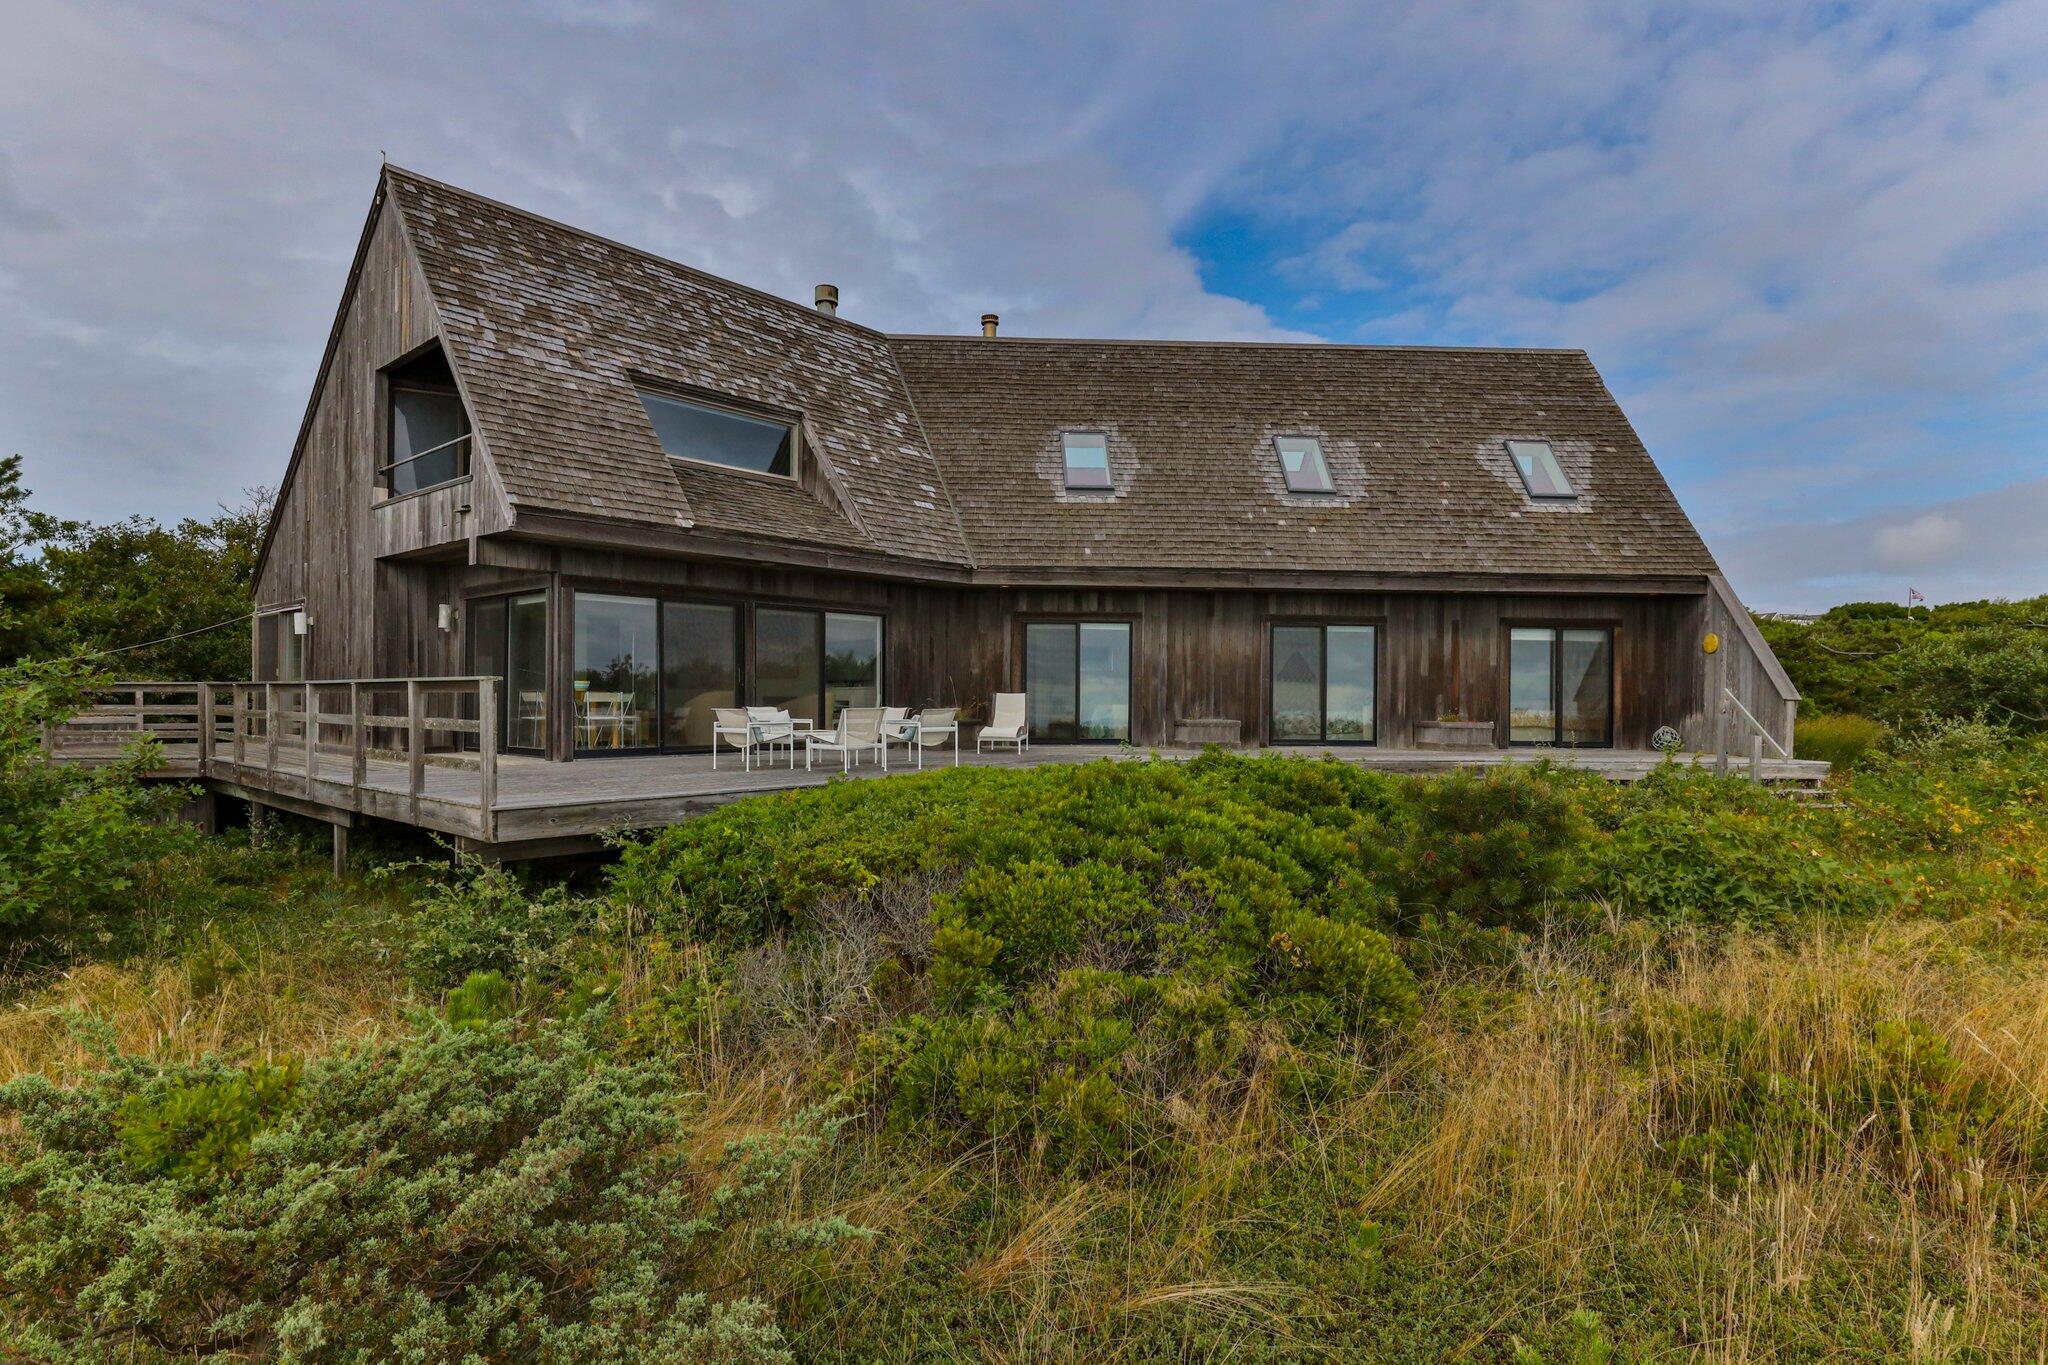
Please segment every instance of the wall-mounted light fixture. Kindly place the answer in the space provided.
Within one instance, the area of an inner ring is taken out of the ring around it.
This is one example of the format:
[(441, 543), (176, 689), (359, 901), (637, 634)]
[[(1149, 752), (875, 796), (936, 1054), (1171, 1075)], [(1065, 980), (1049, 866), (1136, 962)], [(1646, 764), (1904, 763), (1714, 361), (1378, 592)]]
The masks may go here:
[(453, 628), (455, 617), (455, 607), (450, 603), (443, 602), (438, 605), (438, 627), (443, 631), (447, 631)]
[(306, 636), (309, 628), (309, 621), (307, 613), (304, 609), (298, 609), (292, 613), (292, 633), (296, 636)]

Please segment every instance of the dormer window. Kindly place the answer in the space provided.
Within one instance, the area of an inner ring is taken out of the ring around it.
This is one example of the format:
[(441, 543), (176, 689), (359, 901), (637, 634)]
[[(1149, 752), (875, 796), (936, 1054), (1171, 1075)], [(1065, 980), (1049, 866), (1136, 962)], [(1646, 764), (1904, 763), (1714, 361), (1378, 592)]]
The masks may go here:
[(1310, 436), (1275, 436), (1275, 446), (1280, 460), (1287, 489), (1290, 493), (1327, 494), (1336, 491), (1318, 439)]
[(641, 390), (637, 393), (663, 450), (673, 458), (718, 465), (733, 469), (788, 478), (794, 476), (796, 428), (791, 422)]
[(1507, 440), (1506, 447), (1531, 497), (1546, 499), (1570, 499), (1576, 496), (1575, 491), (1559, 465), (1550, 442), (1542, 440)]
[(438, 345), (387, 371), (388, 431), (387, 457), (380, 470), (380, 486), (392, 496), (420, 491), (467, 477), (470, 465), (471, 425), (445, 356)]
[(1066, 432), (1063, 437), (1066, 488), (1076, 490), (1107, 490), (1113, 487), (1108, 461), (1106, 434), (1097, 432)]

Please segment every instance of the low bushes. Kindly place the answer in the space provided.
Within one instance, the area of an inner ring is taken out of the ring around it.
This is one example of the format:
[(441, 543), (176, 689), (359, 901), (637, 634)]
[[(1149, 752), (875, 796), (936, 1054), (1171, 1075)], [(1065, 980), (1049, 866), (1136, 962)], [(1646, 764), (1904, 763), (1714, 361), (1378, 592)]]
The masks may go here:
[(1891, 732), (1882, 722), (1852, 714), (1829, 714), (1800, 718), (1795, 721), (1793, 753), (1801, 758), (1830, 762), (1836, 775), (1846, 774), (1869, 752), (1882, 746)]
[(763, 1302), (714, 1290), (731, 1271), (755, 1275), (783, 1249), (826, 1246), (855, 1232), (842, 1222), (778, 1222), (793, 1161), (815, 1151), (830, 1129), (811, 1120), (780, 1136), (736, 1140), (701, 1165), (684, 1154), (689, 1129), (662, 1067), (614, 1062), (572, 1026), (522, 1032), (511, 1022), (455, 1029), (425, 1021), (419, 1038), (328, 1054), (294, 1074), (282, 1068), (205, 1065), (156, 1068), (124, 1056), (72, 1090), (32, 1076), (0, 1086), (0, 1110), (20, 1131), (0, 1160), (0, 1293), (20, 1352), (51, 1358), (146, 1345), (152, 1355), (231, 1353), (350, 1359), (787, 1359)]

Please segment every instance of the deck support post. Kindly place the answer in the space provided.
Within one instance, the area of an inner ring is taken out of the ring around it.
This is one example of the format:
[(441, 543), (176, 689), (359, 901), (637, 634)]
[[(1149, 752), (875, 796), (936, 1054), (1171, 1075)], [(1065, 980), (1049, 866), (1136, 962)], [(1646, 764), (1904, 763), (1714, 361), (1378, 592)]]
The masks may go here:
[(338, 821), (330, 825), (332, 844), (332, 873), (337, 879), (346, 875), (349, 852), (349, 826)]

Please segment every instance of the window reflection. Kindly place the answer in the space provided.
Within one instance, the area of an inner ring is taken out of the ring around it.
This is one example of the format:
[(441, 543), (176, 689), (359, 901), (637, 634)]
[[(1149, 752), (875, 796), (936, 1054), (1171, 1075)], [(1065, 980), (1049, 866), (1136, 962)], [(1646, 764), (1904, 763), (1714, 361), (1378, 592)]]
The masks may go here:
[(600, 751), (619, 751), (654, 747), (658, 743), (657, 714), (658, 621), (654, 599), (578, 593), (575, 600), (575, 654), (573, 678), (578, 748)]

